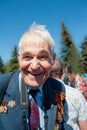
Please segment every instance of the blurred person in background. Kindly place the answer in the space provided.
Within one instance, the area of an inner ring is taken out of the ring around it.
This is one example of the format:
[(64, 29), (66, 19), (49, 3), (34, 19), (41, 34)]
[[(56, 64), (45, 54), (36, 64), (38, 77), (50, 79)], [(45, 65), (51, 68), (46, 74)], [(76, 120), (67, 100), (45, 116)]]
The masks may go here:
[(87, 102), (87, 83), (85, 79), (83, 79), (81, 83), (79, 88), (78, 89), (83, 95), (85, 98)]
[(70, 86), (65, 84), (61, 79), (62, 79), (63, 71), (63, 65), (61, 61), (59, 61), (56, 59), (54, 64), (52, 68), (50, 76), (53, 78), (54, 78), (64, 84), (66, 93), (66, 100), (64, 106), (64, 114), (63, 116), (65, 124), (65, 130), (87, 130), (87, 105), (84, 97), (77, 89), (73, 88)]

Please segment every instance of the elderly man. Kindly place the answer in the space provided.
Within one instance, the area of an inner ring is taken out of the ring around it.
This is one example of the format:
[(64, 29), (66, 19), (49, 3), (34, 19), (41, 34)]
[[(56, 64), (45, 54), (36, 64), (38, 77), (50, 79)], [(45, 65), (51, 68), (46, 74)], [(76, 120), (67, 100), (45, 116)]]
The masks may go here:
[[(6, 74), (0, 74), (0, 90), (1, 94), (0, 111), (0, 129), (3, 130), (37, 130), (35, 129), (42, 130), (54, 130), (55, 127), (57, 129), (60, 125), (62, 130), (63, 130), (64, 126), (63, 119), (62, 120), (63, 108), (63, 102), (65, 98), (64, 90), (64, 86), (59, 82), (55, 79), (49, 78), (50, 72), (55, 59), (54, 46), (54, 41), (50, 34), (45, 27), (46, 26), (34, 24), (30, 27), (29, 31), (24, 34), (20, 40), (19, 45), (18, 59), (19, 61), (19, 71), (16, 72), (11, 74), (10, 73)], [(58, 114), (59, 109), (60, 111), (61, 110), (60, 114), (61, 120), (61, 122), (59, 122)], [(58, 95), (62, 92), (63, 98), (61, 101), (61, 96)], [(59, 108), (58, 106), (61, 106), (60, 109)], [(5, 88), (6, 89), (1, 89), (1, 88)], [(61, 102), (57, 101), (60, 100)]]

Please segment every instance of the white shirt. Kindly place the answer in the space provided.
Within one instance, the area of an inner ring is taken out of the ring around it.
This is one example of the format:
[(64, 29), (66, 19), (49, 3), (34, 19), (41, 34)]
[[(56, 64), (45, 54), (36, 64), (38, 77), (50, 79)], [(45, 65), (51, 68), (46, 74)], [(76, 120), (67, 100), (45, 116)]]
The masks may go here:
[[(85, 99), (81, 92), (80, 92), (76, 89), (64, 84), (63, 81), (59, 80), (60, 81), (65, 85), (66, 97), (66, 102), (64, 108), (65, 112), (64, 116), (64, 120), (65, 120), (67, 124), (71, 126), (73, 130), (80, 130), (79, 126), (78, 125), (78, 121), (83, 121), (87, 119), (87, 104)], [(70, 128), (68, 129), (66, 124), (66, 129), (64, 130), (70, 130)]]

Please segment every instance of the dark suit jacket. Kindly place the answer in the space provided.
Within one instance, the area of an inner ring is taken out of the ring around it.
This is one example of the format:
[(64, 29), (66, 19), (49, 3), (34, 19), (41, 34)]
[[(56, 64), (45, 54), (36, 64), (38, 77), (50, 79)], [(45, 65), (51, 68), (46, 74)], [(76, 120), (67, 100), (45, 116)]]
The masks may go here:
[[(19, 72), (16, 72), (12, 77), (8, 86), (6, 93), (4, 97), (4, 99), (7, 103), (12, 100), (13, 101), (15, 101), (16, 105), (16, 107), (11, 109), (12, 108), (8, 108), (8, 109), (7, 113), (0, 113), (0, 129), (3, 130), (23, 130), (23, 123), (22, 116), (22, 112), (20, 108), (20, 99), (19, 84), (19, 80), (18, 75), (19, 77)], [(54, 79), (50, 78), (48, 78), (46, 82), (43, 86), (43, 89), (43, 90), (45, 94), (45, 90), (44, 88), (47, 87), (47, 98), (45, 106), (46, 104), (46, 106), (48, 118), (48, 130), (53, 130), (54, 128), (55, 121), (56, 117), (56, 110), (57, 106), (55, 102), (54, 103), (55, 90), (61, 91), (65, 91), (64, 88), (61, 83)], [(2, 75), (1, 73), (0, 78), (0, 87), (4, 84), (5, 80), (6, 74)], [(53, 103), (54, 107), (52, 109), (51, 106)]]

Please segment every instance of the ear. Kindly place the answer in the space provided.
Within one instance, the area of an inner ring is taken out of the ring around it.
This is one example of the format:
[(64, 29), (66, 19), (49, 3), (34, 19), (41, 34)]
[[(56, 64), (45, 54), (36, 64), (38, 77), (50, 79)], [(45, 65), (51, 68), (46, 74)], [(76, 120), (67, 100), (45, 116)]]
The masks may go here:
[(56, 53), (53, 53), (53, 57), (52, 66), (54, 64), (56, 57)]

